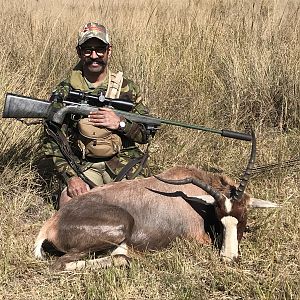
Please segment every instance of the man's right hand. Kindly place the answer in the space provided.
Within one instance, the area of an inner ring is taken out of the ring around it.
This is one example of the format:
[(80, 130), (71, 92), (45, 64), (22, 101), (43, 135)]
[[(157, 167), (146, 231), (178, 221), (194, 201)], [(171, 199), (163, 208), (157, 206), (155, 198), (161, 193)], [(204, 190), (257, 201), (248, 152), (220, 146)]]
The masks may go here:
[(90, 189), (88, 185), (80, 178), (76, 176), (72, 176), (67, 182), (67, 192), (68, 196), (72, 198), (76, 196), (78, 196), (89, 191)]

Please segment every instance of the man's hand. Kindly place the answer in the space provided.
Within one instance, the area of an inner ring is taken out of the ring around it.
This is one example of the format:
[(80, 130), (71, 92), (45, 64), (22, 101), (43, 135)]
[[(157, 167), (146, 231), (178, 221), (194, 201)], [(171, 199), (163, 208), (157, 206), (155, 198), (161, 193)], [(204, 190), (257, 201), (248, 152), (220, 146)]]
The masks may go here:
[(78, 196), (89, 191), (90, 189), (88, 185), (80, 178), (76, 176), (72, 177), (67, 181), (67, 192), (68, 196), (72, 198), (76, 196)]
[(98, 111), (91, 111), (88, 117), (89, 121), (90, 122), (95, 126), (104, 127), (108, 129), (115, 130), (119, 129), (120, 120), (121, 120), (119, 116), (115, 114), (115, 113), (112, 109), (104, 107), (98, 109)]

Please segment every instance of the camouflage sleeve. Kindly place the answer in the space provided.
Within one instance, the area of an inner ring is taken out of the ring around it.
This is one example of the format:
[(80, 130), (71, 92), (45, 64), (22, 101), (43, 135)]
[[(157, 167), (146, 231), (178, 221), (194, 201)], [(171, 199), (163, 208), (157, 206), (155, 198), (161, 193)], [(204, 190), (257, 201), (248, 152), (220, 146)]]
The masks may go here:
[(72, 169), (62, 154), (57, 144), (45, 133), (43, 143), (43, 151), (46, 156), (52, 158), (54, 165), (56, 169), (60, 174), (64, 174), (68, 176), (69, 177), (76, 176), (76, 172)]
[[(52, 158), (55, 167), (57, 171), (61, 174), (67, 175), (69, 177), (76, 176), (76, 172), (72, 169), (64, 157), (59, 148), (59, 147), (55, 141), (47, 134), (46, 127), (44, 128), (43, 147), (43, 151), (46, 156)], [(62, 81), (56, 88), (53, 92), (51, 96), (49, 101), (54, 101), (54, 96), (55, 92), (57, 92), (64, 97), (68, 94), (69, 88), (69, 87), (66, 82)], [(61, 108), (62, 104), (60, 103), (56, 103), (56, 105)]]
[(60, 100), (64, 100), (67, 96), (70, 90), (70, 85), (68, 81), (66, 80), (64, 81), (62, 81), (55, 89), (52, 93), (51, 98), (50, 96), (50, 101), (54, 101), (55, 95), (58, 94), (62, 99)]
[[(123, 84), (122, 86), (120, 98), (126, 98), (126, 96), (130, 96), (130, 99), (132, 99), (135, 105), (133, 111), (135, 113), (149, 115), (149, 109), (142, 103), (142, 99), (139, 88), (135, 83), (130, 80), (124, 78)], [(126, 125), (124, 129), (124, 136), (130, 140), (137, 143), (144, 144), (149, 142), (149, 134), (144, 124), (140, 123), (133, 122), (127, 119)]]

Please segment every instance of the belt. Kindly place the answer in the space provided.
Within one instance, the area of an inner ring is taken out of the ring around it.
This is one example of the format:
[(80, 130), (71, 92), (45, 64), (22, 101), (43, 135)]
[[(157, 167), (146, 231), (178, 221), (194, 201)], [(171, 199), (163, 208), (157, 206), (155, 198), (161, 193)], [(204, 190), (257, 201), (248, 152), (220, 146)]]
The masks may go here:
[(82, 161), (84, 162), (88, 162), (93, 163), (103, 162), (111, 160), (113, 156), (111, 157), (106, 157), (108, 158), (104, 157), (105, 158), (99, 157), (84, 157), (86, 158)]

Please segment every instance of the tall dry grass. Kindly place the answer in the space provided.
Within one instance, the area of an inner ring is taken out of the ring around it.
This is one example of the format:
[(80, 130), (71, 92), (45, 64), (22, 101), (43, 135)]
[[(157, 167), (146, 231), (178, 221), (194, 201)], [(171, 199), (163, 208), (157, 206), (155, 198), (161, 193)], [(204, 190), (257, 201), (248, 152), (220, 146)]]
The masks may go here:
[[(299, 0), (273, 0), (246, 1), (229, 0), (213, 1), (205, 0), (174, 1), (144, 0), (102, 0), (83, 2), (68, 0), (29, 0), (25, 1), (0, 2), (0, 84), (1, 106), (6, 92), (13, 92), (45, 99), (58, 82), (65, 77), (77, 60), (75, 50), (77, 29), (86, 21), (95, 20), (107, 25), (111, 33), (113, 48), (112, 68), (120, 69), (140, 84), (146, 102), (154, 115), (220, 129), (244, 131), (251, 127), (256, 130), (258, 142), (257, 165), (265, 165), (299, 159), (299, 6)], [(241, 244), (242, 260), (234, 265), (226, 265), (219, 261), (217, 250), (180, 241), (165, 251), (136, 256), (130, 269), (93, 270), (76, 273), (50, 273), (48, 263), (36, 261), (32, 256), (33, 241), (42, 223), (54, 210), (50, 201), (50, 189), (36, 172), (35, 162), (40, 156), (41, 125), (28, 127), (16, 121), (1, 119), (0, 123), (1, 171), (0, 199), (0, 298), (11, 299), (299, 299), (299, 161), (286, 168), (277, 168), (264, 172), (255, 172), (247, 190), (258, 197), (274, 200), (282, 205), (281, 209), (252, 211), (249, 216), (250, 230)], [(248, 158), (250, 144), (223, 138), (216, 135), (164, 125), (151, 144), (151, 164), (154, 171), (178, 164), (193, 164), (200, 167), (222, 171), (238, 180)]]

